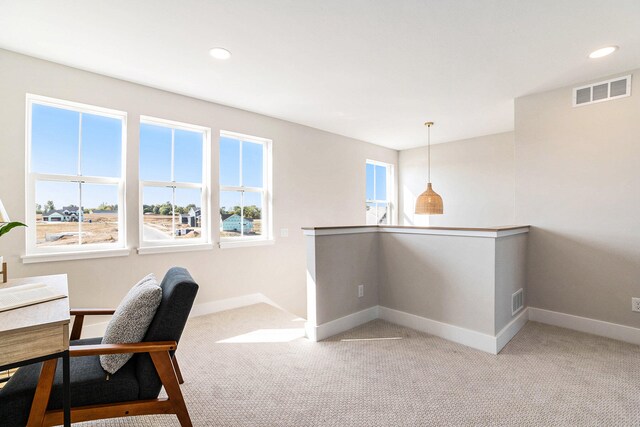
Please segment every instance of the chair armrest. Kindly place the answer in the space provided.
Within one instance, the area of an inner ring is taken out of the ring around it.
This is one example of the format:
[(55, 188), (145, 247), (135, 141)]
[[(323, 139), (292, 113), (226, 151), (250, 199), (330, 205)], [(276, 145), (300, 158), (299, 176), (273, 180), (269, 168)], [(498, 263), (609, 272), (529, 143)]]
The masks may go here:
[(79, 309), (71, 309), (69, 314), (73, 316), (86, 315), (111, 315), (115, 313), (115, 309), (95, 308), (83, 308)]
[(176, 350), (178, 344), (174, 341), (165, 341), (163, 342), (145, 342), (135, 343), (113, 344), (86, 345), (74, 346), (69, 346), (69, 353), (70, 357), (78, 357), (95, 355), (118, 354), (141, 353), (146, 353)]
[(111, 315), (115, 313), (115, 309), (88, 308), (84, 308), (80, 309), (70, 309), (70, 315), (75, 316), (72, 329), (70, 336), (70, 340), (76, 340), (80, 339), (85, 315)]

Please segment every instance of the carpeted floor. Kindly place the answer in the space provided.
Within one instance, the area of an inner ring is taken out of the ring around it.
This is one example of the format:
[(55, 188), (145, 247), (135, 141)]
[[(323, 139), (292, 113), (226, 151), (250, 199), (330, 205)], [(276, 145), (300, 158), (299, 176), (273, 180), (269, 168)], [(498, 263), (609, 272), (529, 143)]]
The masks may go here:
[[(252, 306), (191, 319), (181, 342), (178, 357), (186, 381), (183, 391), (195, 426), (608, 426), (640, 426), (640, 347), (530, 321), (497, 357), (432, 336), (377, 320), (320, 343), (314, 343), (302, 338), (303, 321), (263, 303)], [(179, 426), (175, 416), (147, 416), (90, 423), (94, 426)]]

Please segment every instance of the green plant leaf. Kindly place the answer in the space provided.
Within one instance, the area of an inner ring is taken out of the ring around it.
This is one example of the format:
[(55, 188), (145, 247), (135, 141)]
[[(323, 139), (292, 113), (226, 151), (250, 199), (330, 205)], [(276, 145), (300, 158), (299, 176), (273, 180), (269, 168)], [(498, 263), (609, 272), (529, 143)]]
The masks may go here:
[(0, 227), (0, 237), (7, 233), (14, 228), (19, 227), (27, 227), (27, 225), (20, 222), (10, 222), (5, 224)]

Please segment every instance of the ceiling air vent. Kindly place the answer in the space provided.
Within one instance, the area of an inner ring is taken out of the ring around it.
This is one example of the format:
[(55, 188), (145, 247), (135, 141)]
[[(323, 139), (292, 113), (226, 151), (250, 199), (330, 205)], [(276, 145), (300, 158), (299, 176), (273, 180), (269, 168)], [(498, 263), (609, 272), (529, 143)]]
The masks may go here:
[(574, 88), (573, 93), (573, 106), (581, 106), (599, 102), (606, 101), (618, 98), (630, 96), (631, 92), (631, 75), (626, 75), (628, 76), (619, 77), (609, 80), (600, 82), (585, 86)]
[(518, 312), (523, 308), (523, 290), (522, 288), (512, 294), (512, 315), (514, 315)]

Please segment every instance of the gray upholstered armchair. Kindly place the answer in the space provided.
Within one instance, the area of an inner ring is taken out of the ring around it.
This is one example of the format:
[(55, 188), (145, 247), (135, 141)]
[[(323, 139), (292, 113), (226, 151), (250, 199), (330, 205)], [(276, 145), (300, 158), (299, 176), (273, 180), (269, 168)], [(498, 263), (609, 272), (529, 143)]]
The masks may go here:
[[(168, 271), (160, 285), (163, 291), (162, 300), (142, 342), (130, 344), (101, 344), (101, 337), (72, 341), (70, 349), (71, 363), (71, 414), (72, 422), (127, 416), (155, 414), (176, 414), (182, 426), (191, 426), (191, 420), (180, 389), (179, 376), (174, 368), (173, 357), (199, 287), (185, 268), (174, 267)], [(56, 370), (56, 360), (50, 360), (19, 369), (0, 392), (0, 425), (21, 427), (28, 425), (46, 426), (61, 425), (63, 420), (62, 405), (62, 369)], [(134, 357), (113, 375), (107, 375), (100, 365), (99, 354), (134, 353)], [(163, 385), (169, 398), (157, 398)], [(75, 332), (79, 337), (79, 328), (74, 325)]]

